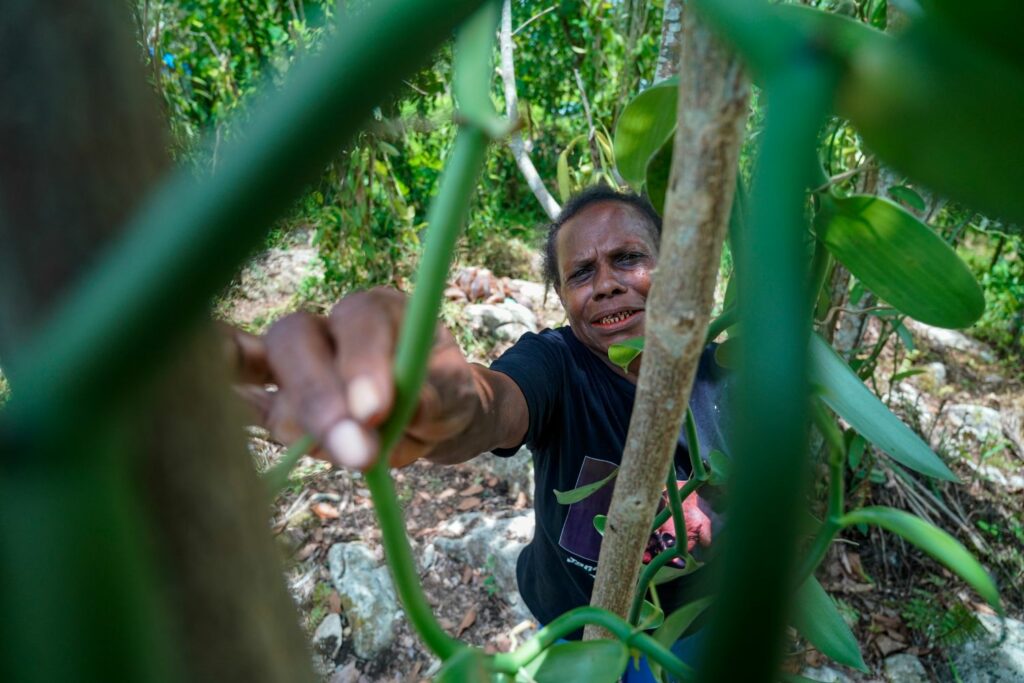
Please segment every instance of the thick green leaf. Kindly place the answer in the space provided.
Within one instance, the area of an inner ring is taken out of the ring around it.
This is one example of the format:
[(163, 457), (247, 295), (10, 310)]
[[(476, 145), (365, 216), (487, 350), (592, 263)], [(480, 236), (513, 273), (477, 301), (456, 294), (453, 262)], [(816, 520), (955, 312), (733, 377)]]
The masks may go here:
[(663, 216), (674, 147), (674, 141), (671, 137), (657, 152), (648, 163), (646, 179), (646, 191), (651, 204)]
[(835, 604), (815, 578), (811, 576), (801, 586), (794, 597), (793, 623), (803, 636), (822, 653), (840, 663), (866, 672), (867, 670), (855, 637), (843, 619)]
[(909, 187), (901, 185), (889, 187), (888, 193), (894, 198), (900, 201), (919, 212), (923, 212), (927, 209), (923, 198), (916, 191)]
[(604, 534), (607, 521), (607, 515), (594, 515), (593, 524), (595, 528), (602, 537)]
[(641, 630), (647, 630), (656, 629), (664, 623), (665, 616), (661, 608), (646, 600), (642, 604), (640, 615), (637, 624), (637, 628)]
[(665, 618), (664, 622), (651, 637), (666, 647), (670, 647), (705, 609), (711, 604), (713, 598), (709, 596), (689, 603), (681, 607)]
[(490, 657), (481, 650), (474, 648), (464, 647), (447, 659), (434, 680), (438, 683), (489, 683), (490, 679), (487, 662)]
[(608, 352), (609, 360), (624, 371), (628, 371), (628, 367), (633, 360), (643, 351), (644, 345), (644, 337), (638, 337), (626, 340), (620, 343), (612, 344), (609, 348)]
[(839, 520), (844, 527), (860, 524), (876, 525), (898, 535), (918, 547), (963, 579), (979, 593), (997, 612), (1003, 613), (998, 590), (990, 576), (976, 559), (953, 537), (943, 530), (905, 511), (881, 506), (863, 508), (851, 511)]
[(842, 198), (825, 196), (815, 222), (818, 235), (834, 256), (879, 297), (909, 316), (931, 325), (949, 328), (967, 327), (979, 318), (984, 309), (984, 298), (980, 286), (966, 266), (947, 243), (910, 213), (890, 200), (866, 195)]
[[(872, 152), (896, 169), (949, 198), (959, 200), (991, 216), (1013, 222), (1024, 222), (1024, 164), (1020, 163), (1020, 125), (1020, 113), (1024, 108), (1024, 70), (990, 51), (991, 44), (964, 39), (961, 26), (946, 25), (927, 16), (911, 23), (898, 39), (872, 48), (870, 54), (852, 60), (837, 97), (838, 112), (851, 120)], [(962, 3), (962, 12), (969, 15), (987, 3)], [(1016, 24), (1003, 20), (1002, 25), (1012, 33)]]
[(614, 479), (617, 475), (619, 470), (617, 468), (606, 477), (598, 481), (567, 491), (562, 491), (554, 490), (554, 493), (559, 503), (566, 505), (578, 502), (588, 497)]
[(677, 89), (678, 80), (673, 78), (655, 84), (634, 98), (621, 113), (614, 135), (614, 153), (620, 175), (639, 192), (646, 179), (648, 162), (671, 136), (676, 127)]
[(628, 659), (628, 648), (619, 640), (590, 640), (555, 644), (544, 651), (520, 671), (516, 679), (517, 683), (566, 683), (572, 681), (585, 681), (589, 683), (615, 683), (625, 669)]
[(956, 477), (934, 452), (872, 393), (848, 366), (820, 336), (813, 334), (810, 341), (810, 377), (812, 384), (817, 385), (823, 390), (822, 399), (839, 415), (861, 434), (897, 461), (910, 468), (930, 476), (957, 482)]

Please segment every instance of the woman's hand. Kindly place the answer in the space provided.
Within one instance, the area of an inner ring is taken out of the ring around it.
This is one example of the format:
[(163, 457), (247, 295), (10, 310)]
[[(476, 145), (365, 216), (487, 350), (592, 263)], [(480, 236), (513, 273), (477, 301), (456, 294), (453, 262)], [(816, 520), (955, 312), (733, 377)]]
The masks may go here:
[[(379, 448), (379, 430), (394, 406), (393, 358), (407, 297), (392, 289), (378, 288), (347, 296), (337, 304), (326, 318), (306, 313), (294, 313), (273, 324), (263, 338), (235, 330), (231, 333), (239, 362), (240, 392), (257, 408), (263, 423), (277, 439), (289, 444), (308, 432), (319, 442), (317, 454), (341, 466), (365, 470), (375, 462)], [(404, 466), (431, 452), (440, 443), (455, 438), (469, 426), (479, 406), (473, 371), (449, 332), (439, 324), (417, 410), (390, 458), (391, 466)], [(277, 391), (268, 391), (266, 384), (276, 385)]]

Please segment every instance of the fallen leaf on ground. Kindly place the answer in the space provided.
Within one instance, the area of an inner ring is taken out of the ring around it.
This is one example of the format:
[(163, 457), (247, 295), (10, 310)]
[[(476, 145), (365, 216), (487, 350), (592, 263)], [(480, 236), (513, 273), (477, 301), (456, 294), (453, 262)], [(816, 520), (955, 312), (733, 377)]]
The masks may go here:
[(473, 574), (472, 568), (468, 566), (465, 566), (463, 572), (461, 579), (462, 584), (468, 584)]
[(479, 484), (474, 484), (463, 490), (458, 494), (463, 497), (472, 496), (482, 493), (485, 489)]
[(447, 488), (437, 495), (437, 500), (444, 500), (456, 494), (456, 490), (453, 488)]
[(319, 546), (318, 543), (313, 542), (307, 544), (300, 549), (295, 558), (299, 562), (303, 562), (313, 555)]
[(464, 511), (472, 509), (480, 506), (482, 502), (480, 498), (476, 497), (471, 497), (463, 499), (457, 506), (458, 511)]
[(477, 616), (476, 607), (471, 607), (466, 613), (460, 623), (455, 635), (459, 637), (471, 626), (475, 623)]
[(880, 635), (875, 640), (875, 645), (883, 656), (887, 656), (892, 653), (905, 649), (906, 645), (903, 643), (898, 642), (885, 635)]
[(328, 604), (329, 612), (339, 614), (341, 611), (341, 599), (339, 593), (336, 591), (332, 591), (328, 598)]
[(340, 517), (340, 514), (336, 507), (328, 503), (320, 502), (310, 506), (310, 509), (315, 515), (321, 519), (336, 519)]

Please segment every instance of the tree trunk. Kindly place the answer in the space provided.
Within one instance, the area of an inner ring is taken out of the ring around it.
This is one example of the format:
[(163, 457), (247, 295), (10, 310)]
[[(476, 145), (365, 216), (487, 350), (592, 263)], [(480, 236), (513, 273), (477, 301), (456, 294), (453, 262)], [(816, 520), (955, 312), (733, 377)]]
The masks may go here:
[[(676, 133), (659, 259), (647, 305), (646, 341), (630, 428), (608, 517), (591, 604), (625, 616), (630, 604), (650, 526), (681, 429), (712, 306), (720, 256), (734, 194), (738, 159), (748, 108), (749, 88), (739, 60), (713, 37), (691, 12), (683, 17), (679, 96), (679, 125)], [(599, 630), (590, 626), (585, 634), (589, 639), (598, 636)]]
[[(155, 383), (131, 396), (120, 397), (113, 417), (92, 425), (58, 452), (25, 443), (0, 445), (0, 607), (5, 615), (0, 628), (0, 673), (4, 680), (227, 680), (250, 681), (313, 680), (295, 608), (283, 586), (280, 557), (267, 530), (267, 497), (244, 450), (239, 412), (228, 395), (224, 366), (213, 334), (197, 335)], [(19, 349), (107, 243), (168, 165), (165, 133), (121, 3), (35, 2), (20, 0), (6, 5), (0, 23), (0, 241), (0, 354), (16, 379)]]
[[(515, 77), (511, 20), (511, 0), (504, 0), (503, 4), (500, 31), (501, 78), (503, 83), (507, 117), (511, 120), (518, 118), (518, 102)], [(549, 192), (532, 161), (520, 131), (516, 130), (510, 134), (508, 143), (520, 171), (528, 185), (549, 218), (554, 219), (562, 208)]]
[(677, 74), (680, 62), (680, 51), (682, 36), (683, 10), (683, 0), (665, 0), (663, 13), (662, 30), (659, 53), (656, 65), (655, 82), (663, 80)]

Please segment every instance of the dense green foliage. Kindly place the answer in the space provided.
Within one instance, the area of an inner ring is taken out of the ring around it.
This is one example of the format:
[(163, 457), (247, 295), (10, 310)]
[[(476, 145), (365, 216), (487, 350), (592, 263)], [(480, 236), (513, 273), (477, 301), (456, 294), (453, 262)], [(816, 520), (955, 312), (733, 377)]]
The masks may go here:
[[(373, 120), (355, 143), (340, 151), (277, 231), (312, 225), (325, 269), (328, 294), (379, 283), (402, 284), (412, 271), (428, 204), (456, 133), (451, 92), (451, 47), (377, 109)], [(281, 83), (297, 57), (316, 50), (326, 36), (344, 32), (349, 19), (364, 3), (327, 0), (256, 3), (251, 0), (193, 0), (178, 2), (140, 2), (138, 13), (153, 83), (163, 95), (177, 157), (189, 159), (199, 168), (216, 168), (222, 143), (238, 134), (247, 102), (264, 83)], [(589, 126), (582, 102), (586, 96), (596, 130), (610, 131), (622, 106), (653, 74), (661, 3), (564, 1), (553, 6), (536, 0), (512, 3), (517, 85), (525, 137), (530, 141), (534, 163), (554, 193), (559, 156), (566, 149), (572, 188), (594, 181), (609, 170), (595, 166), (586, 138)], [(470, 259), (501, 270), (511, 267), (502, 244), (513, 238), (533, 245), (546, 218), (520, 174), (507, 147), (495, 146), (488, 153), (462, 247)], [(495, 80), (491, 93), (499, 111), (504, 109), (500, 78)]]

